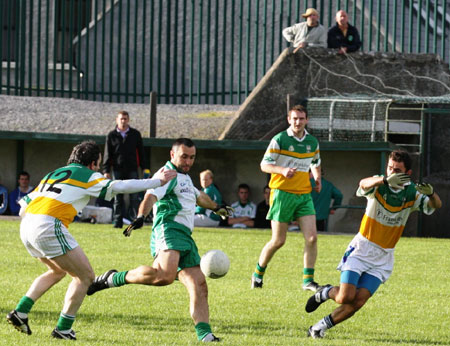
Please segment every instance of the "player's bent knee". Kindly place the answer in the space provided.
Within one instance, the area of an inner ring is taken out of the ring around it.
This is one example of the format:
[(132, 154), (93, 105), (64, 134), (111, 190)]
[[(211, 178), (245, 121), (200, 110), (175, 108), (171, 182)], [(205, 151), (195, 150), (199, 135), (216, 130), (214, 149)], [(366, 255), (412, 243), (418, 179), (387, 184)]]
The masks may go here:
[(351, 304), (355, 302), (355, 294), (351, 294), (347, 293), (344, 294), (340, 292), (336, 297), (335, 302), (339, 304)]

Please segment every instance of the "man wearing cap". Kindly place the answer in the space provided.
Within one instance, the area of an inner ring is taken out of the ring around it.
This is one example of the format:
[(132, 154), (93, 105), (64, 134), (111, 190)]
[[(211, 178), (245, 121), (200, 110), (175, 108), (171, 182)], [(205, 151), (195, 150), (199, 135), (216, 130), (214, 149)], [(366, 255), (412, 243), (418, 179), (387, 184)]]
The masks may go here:
[(319, 14), (315, 8), (308, 8), (306, 12), (301, 16), (307, 20), (301, 23), (294, 24), (293, 26), (286, 28), (282, 31), (284, 38), (289, 42), (293, 42), (294, 49), (295, 54), (300, 48), (311, 47), (320, 47), (327, 48), (327, 31), (319, 22)]

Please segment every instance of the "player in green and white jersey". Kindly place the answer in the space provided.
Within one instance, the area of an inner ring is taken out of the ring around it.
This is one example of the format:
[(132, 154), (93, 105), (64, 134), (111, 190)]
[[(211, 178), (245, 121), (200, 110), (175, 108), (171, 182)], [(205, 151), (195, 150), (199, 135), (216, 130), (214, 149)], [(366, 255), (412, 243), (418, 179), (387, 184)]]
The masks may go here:
[(143, 226), (145, 217), (153, 207), (154, 217), (151, 239), (151, 251), (154, 261), (152, 266), (144, 265), (131, 270), (119, 272), (113, 269), (96, 278), (88, 291), (88, 295), (107, 288), (117, 287), (129, 284), (140, 284), (158, 286), (171, 285), (176, 278), (187, 288), (190, 298), (191, 316), (194, 322), (198, 340), (205, 342), (220, 341), (213, 333), (209, 323), (209, 311), (207, 297), (207, 284), (204, 276), (200, 269), (200, 258), (196, 244), (191, 235), (194, 225), (194, 216), (196, 204), (204, 208), (210, 209), (222, 217), (230, 216), (232, 209), (225, 205), (220, 205), (215, 202), (205, 193), (195, 188), (188, 173), (193, 165), (196, 155), (196, 149), (194, 144), (190, 139), (180, 138), (175, 141), (170, 152), (170, 161), (166, 162), (165, 169), (177, 169), (177, 177), (164, 187), (148, 190), (139, 208), (138, 218), (124, 231), (124, 236), (129, 236), (132, 230)]

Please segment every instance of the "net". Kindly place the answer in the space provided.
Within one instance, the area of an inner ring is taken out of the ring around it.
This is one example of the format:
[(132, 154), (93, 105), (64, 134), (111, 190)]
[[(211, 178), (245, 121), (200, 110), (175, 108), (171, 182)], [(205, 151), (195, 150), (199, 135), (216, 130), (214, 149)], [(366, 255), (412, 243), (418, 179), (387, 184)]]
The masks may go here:
[(350, 99), (328, 98), (310, 98), (307, 105), (309, 121), (307, 130), (321, 141), (362, 141), (369, 142), (384, 141), (386, 112), (392, 99), (366, 99), (356, 98)]

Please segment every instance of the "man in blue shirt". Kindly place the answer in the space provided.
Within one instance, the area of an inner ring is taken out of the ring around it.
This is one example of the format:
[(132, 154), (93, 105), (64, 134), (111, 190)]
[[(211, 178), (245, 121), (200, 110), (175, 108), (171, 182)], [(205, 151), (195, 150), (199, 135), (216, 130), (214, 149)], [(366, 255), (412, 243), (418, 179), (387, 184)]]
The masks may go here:
[(9, 207), (12, 215), (19, 215), (20, 208), (19, 201), (30, 192), (33, 190), (33, 187), (29, 185), (30, 181), (30, 176), (28, 172), (24, 171), (19, 173), (18, 182), (18, 187), (9, 194)]

